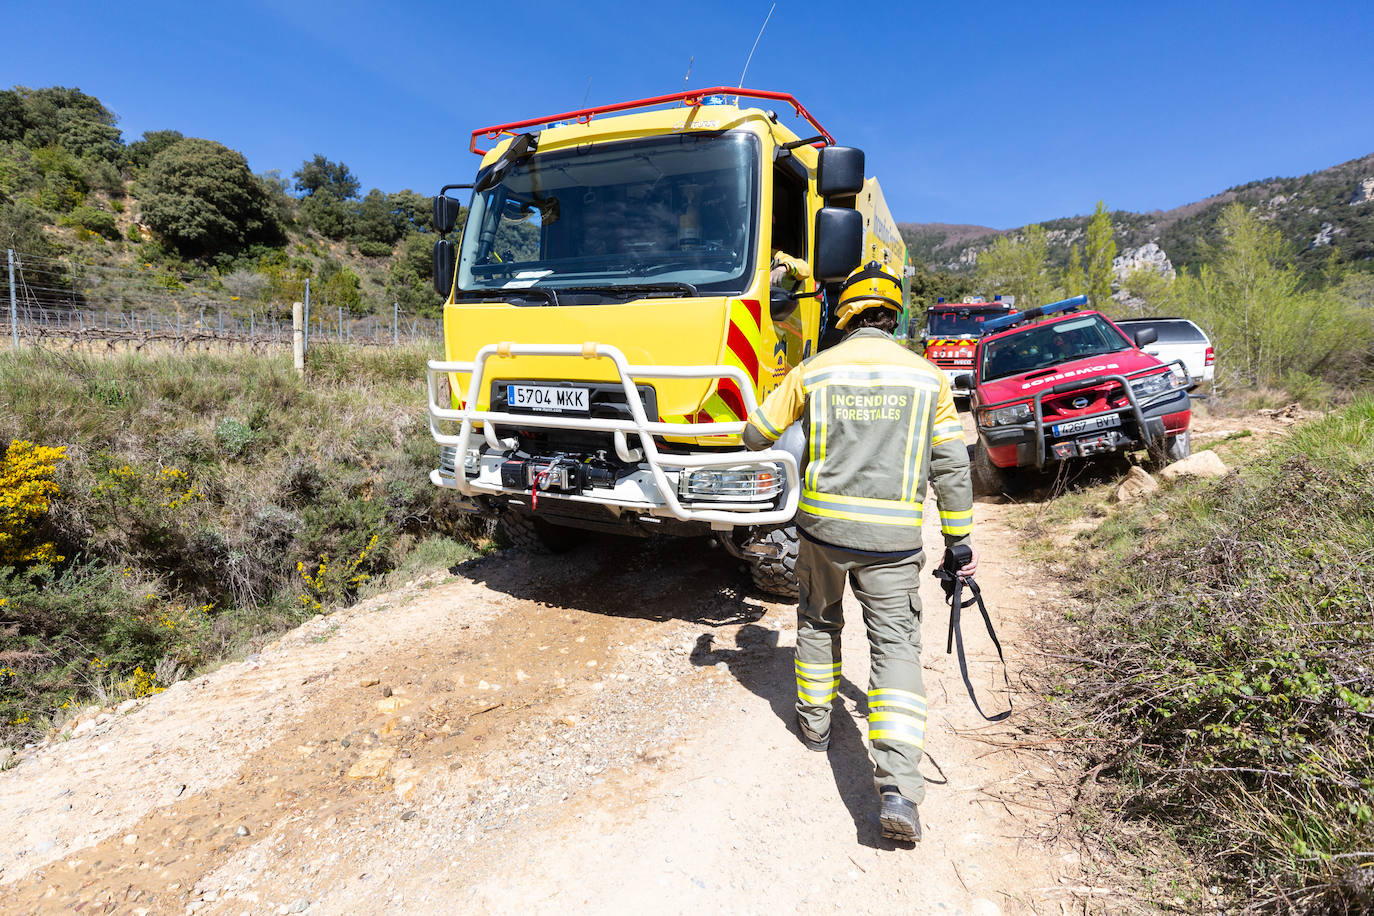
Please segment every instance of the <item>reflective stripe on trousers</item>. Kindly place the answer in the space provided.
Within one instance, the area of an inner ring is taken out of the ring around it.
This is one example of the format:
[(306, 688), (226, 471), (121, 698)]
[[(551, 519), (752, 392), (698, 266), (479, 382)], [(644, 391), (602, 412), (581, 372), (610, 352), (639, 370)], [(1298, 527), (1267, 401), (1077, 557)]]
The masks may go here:
[(870, 742), (880, 741), (910, 745), (918, 749), (923, 748), (927, 715), (926, 697), (912, 692), (890, 688), (874, 688), (869, 691), (868, 735)]
[(840, 684), (840, 638), (844, 624), (842, 599), (847, 581), (861, 605), (870, 648), (869, 743), (874, 766), (875, 786), (896, 785), (903, 796), (919, 804), (925, 791), (918, 765), (924, 744), (926, 705), (920, 662), (920, 606), (916, 591), (923, 553), (901, 558), (877, 558), (801, 539), (797, 568), (799, 589), (796, 665), (798, 684), (797, 713), (808, 729), (820, 735), (830, 730), (833, 700)]
[(814, 706), (829, 704), (835, 698), (840, 680), (840, 663), (813, 664), (795, 660), (794, 665), (799, 702)]

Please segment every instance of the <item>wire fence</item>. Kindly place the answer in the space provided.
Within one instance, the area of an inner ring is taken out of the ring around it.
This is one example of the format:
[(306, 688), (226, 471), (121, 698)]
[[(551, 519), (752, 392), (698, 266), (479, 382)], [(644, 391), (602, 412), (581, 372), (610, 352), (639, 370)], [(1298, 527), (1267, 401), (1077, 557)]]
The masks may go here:
[[(5, 264), (0, 265), (0, 333), (5, 344), (92, 345), (113, 349), (239, 347), (255, 351), (292, 346), (291, 301), (273, 301), (257, 295), (251, 302), (227, 289), (215, 289), (204, 276), (171, 273), (151, 268), (121, 268), (67, 261), (8, 250)], [(442, 338), (441, 319), (407, 314), (394, 302), (389, 315), (356, 315), (327, 301), (310, 303), (308, 286), (301, 289), (301, 296), (307, 304), (306, 343), (327, 341), (346, 345), (388, 347), (415, 344), (437, 344)]]

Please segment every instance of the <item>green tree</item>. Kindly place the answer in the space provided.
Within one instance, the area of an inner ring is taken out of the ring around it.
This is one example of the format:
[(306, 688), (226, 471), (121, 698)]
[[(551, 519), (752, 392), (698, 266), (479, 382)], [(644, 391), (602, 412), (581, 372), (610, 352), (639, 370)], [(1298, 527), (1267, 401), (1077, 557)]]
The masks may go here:
[(38, 199), (40, 205), (47, 209), (62, 213), (69, 211), (83, 202), (89, 189), (85, 170), (73, 154), (60, 145), (52, 145), (33, 150), (33, 161), (41, 178)]
[(1074, 296), (1086, 292), (1088, 288), (1088, 281), (1082, 263), (1079, 245), (1073, 245), (1070, 250), (1068, 265), (1062, 275), (1061, 283), (1067, 296)]
[(298, 203), (290, 194), (291, 182), (285, 178), (277, 168), (257, 175), (269, 200), (277, 222), (283, 226), (289, 226), (295, 222), (295, 215)]
[(1020, 237), (1013, 239), (1006, 236), (998, 237), (991, 248), (978, 255), (976, 277), (979, 287), (985, 295), (1012, 294), (1016, 296), (1016, 305), (1019, 310), (1047, 303), (1056, 289), (1048, 267), (1048, 243), (1046, 231), (1042, 226), (1033, 225), (1025, 228)]
[(199, 257), (223, 253), (234, 253), (253, 243), (272, 244), (282, 241), (282, 227), (276, 222), (264, 187), (249, 169), (243, 155), (209, 139), (187, 138), (175, 142), (154, 157), (143, 178), (142, 219), (183, 254)]
[(398, 211), (392, 195), (387, 195), (377, 189), (372, 189), (356, 208), (349, 229), (348, 236), (359, 248), (363, 254), (371, 256), (389, 256), (406, 229), (405, 219)]
[(354, 213), (348, 204), (330, 194), (324, 193), (306, 197), (300, 204), (300, 218), (303, 223), (329, 239), (342, 239), (348, 234)]
[(344, 163), (331, 161), (317, 153), (311, 160), (307, 160), (294, 174), (296, 189), (308, 197), (327, 194), (341, 201), (356, 198), (360, 190), (360, 184)]
[(1117, 252), (1110, 216), (1103, 201), (1099, 200), (1086, 228), (1086, 233), (1083, 270), (1086, 276), (1086, 291), (1089, 297), (1089, 304), (1094, 308), (1103, 308), (1111, 302), (1113, 273), (1112, 264)]
[(21, 142), (28, 127), (27, 116), (21, 95), (15, 90), (2, 90), (0, 94), (0, 142)]
[(432, 198), (407, 189), (388, 195), (389, 206), (399, 220), (405, 231), (430, 232), (434, 231)]
[(341, 268), (333, 272), (323, 279), (321, 292), (323, 300), (332, 308), (342, 307), (352, 315), (359, 315), (365, 312), (360, 293), (361, 281), (357, 274), (347, 268)]
[(1374, 334), (1374, 314), (1351, 293), (1358, 288), (1344, 282), (1316, 289), (1306, 288), (1278, 228), (1260, 219), (1243, 204), (1236, 203), (1224, 208), (1216, 226), (1221, 246), (1204, 250), (1205, 263), (1193, 274), (1183, 273), (1173, 282), (1132, 278), (1125, 287), (1134, 294), (1141, 293), (1162, 311), (1195, 319), (1209, 334), (1216, 350), (1217, 384), (1221, 389), (1241, 387), (1261, 388), (1310, 383), (1315, 375), (1325, 382), (1346, 385), (1358, 380)]
[(1190, 299), (1193, 292), (1192, 278), (1184, 273), (1176, 279), (1149, 268), (1137, 268), (1127, 275), (1121, 285), (1121, 290), (1127, 294), (1125, 306), (1120, 309), (1113, 309), (1109, 314), (1130, 318), (1165, 315), (1178, 315), (1185, 316), (1195, 310)]
[(438, 316), (441, 309), (441, 300), (432, 287), (433, 267), (432, 255), (435, 236), (430, 233), (412, 232), (404, 237), (389, 269), (386, 286), (386, 294), (389, 301), (398, 302), (405, 313), (413, 315)]
[(130, 164), (136, 169), (145, 169), (150, 165), (153, 159), (161, 152), (184, 138), (181, 132), (174, 130), (145, 131), (141, 139), (130, 144), (128, 150)]
[(14, 87), (24, 110), (24, 127), (23, 142), (32, 148), (60, 145), (76, 156), (90, 157), (116, 163), (121, 161), (125, 152), (115, 116), (98, 99), (75, 88), (53, 87), (34, 89)]
[(30, 201), (23, 199), (7, 202), (0, 195), (0, 248), (12, 248), (22, 253), (52, 257), (60, 252), (43, 230), (49, 221)]

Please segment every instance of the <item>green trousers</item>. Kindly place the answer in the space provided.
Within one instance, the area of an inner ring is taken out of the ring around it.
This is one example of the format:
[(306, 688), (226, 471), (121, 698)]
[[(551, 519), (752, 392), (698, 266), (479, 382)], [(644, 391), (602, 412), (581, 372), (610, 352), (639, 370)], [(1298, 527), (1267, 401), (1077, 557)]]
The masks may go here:
[(797, 569), (800, 588), (795, 667), (798, 693), (797, 712), (804, 725), (819, 736), (829, 732), (832, 706), (841, 678), (842, 599), (847, 578), (862, 608), (869, 641), (871, 662), (868, 696), (868, 736), (875, 772), (875, 787), (896, 786), (903, 797), (919, 804), (923, 800), (924, 782), (918, 768), (924, 743), (927, 708), (921, 668), (921, 609), (917, 581), (925, 559), (922, 551), (901, 559), (877, 558), (801, 539)]

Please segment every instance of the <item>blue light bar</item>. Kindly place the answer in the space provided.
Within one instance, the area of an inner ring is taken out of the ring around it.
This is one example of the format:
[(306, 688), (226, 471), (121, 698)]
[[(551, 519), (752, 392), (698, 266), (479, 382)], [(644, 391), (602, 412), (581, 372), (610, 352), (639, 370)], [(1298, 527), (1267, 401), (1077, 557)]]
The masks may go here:
[(1026, 321), (1052, 314), (1077, 308), (1087, 304), (1087, 296), (1081, 294), (1070, 298), (1038, 307), (983, 322), (983, 330), (985, 334), (1004, 329)]

